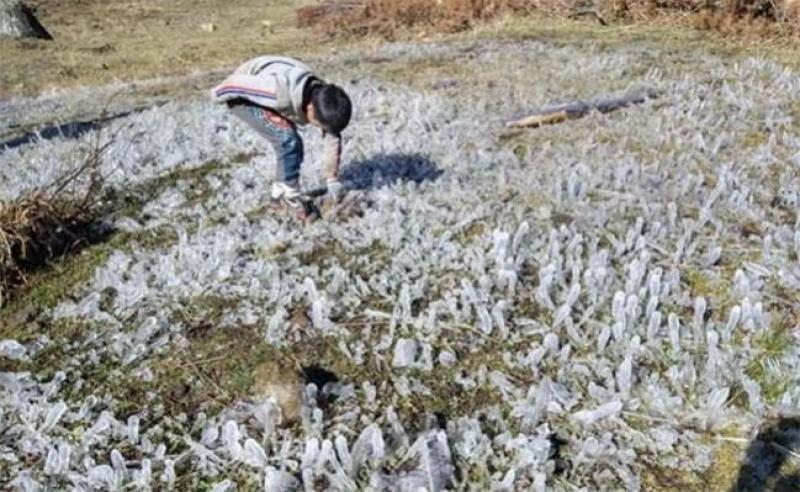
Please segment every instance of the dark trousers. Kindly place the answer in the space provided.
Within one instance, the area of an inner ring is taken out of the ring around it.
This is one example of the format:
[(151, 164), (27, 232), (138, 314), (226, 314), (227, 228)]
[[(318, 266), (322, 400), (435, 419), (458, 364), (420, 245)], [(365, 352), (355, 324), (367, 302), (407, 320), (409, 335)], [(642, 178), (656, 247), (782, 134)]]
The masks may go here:
[(300, 170), (304, 157), (304, 151), (303, 142), (298, 132), (295, 124), (275, 111), (241, 100), (228, 102), (229, 109), (239, 118), (244, 121), (269, 141), (273, 148), (277, 157), (277, 171), (276, 179), (294, 187), (298, 185)]

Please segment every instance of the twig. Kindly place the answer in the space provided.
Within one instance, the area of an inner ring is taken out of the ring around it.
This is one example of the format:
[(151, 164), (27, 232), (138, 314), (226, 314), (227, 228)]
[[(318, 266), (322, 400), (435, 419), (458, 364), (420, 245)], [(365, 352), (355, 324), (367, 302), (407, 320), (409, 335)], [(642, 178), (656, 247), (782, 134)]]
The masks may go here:
[(639, 418), (652, 422), (661, 423), (665, 423), (677, 426), (677, 422), (673, 420), (657, 417), (655, 417), (640, 413), (628, 411), (623, 411), (622, 414), (627, 416)]
[(178, 357), (192, 368), (200, 378), (209, 383), (223, 396), (227, 399), (231, 398), (228, 392), (221, 387), (212, 379), (208, 376), (188, 357), (184, 357), (185, 351), (181, 350), (182, 351), (177, 352)]
[(740, 438), (721, 436), (713, 436), (714, 439), (719, 441), (730, 442), (740, 444), (749, 444), (751, 441), (745, 438)]
[(230, 358), (230, 354), (226, 354), (224, 355), (218, 356), (199, 360), (190, 362), (192, 364), (187, 363), (186, 365), (181, 365), (178, 367), (183, 368), (190, 367), (197, 369), (199, 365), (204, 365), (213, 362)]
[(774, 449), (786, 455), (794, 458), (800, 461), (800, 454), (788, 448), (773, 441), (770, 441), (768, 444)]

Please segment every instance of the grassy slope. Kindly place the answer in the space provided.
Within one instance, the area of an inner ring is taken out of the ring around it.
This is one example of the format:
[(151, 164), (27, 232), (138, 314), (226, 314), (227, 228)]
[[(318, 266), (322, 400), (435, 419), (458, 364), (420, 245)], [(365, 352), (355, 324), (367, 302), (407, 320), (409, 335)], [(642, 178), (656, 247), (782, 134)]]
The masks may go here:
[[(314, 45), (310, 36), (294, 27), (294, 10), (305, 0), (247, 0), (234, 2), (215, 0), (196, 1), (184, 0), (79, 0), (73, 1), (39, 0), (30, 3), (37, 8), (37, 16), (54, 37), (54, 41), (0, 39), (0, 99), (13, 96), (32, 95), (48, 89), (125, 82), (159, 76), (186, 74), (193, 71), (230, 66), (253, 54), (273, 51), (300, 54)], [(214, 24), (214, 32), (203, 31), (201, 25)]]

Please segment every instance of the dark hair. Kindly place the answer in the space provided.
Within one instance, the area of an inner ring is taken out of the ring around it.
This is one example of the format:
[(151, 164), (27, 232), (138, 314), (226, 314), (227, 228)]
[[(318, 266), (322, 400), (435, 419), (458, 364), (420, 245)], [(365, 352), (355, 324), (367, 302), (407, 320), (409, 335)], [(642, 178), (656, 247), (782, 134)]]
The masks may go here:
[(326, 131), (334, 134), (338, 134), (348, 126), (352, 112), (352, 104), (350, 99), (346, 93), (341, 87), (331, 84), (321, 84), (316, 86), (312, 89), (310, 101), (315, 111), (315, 115), (317, 119)]

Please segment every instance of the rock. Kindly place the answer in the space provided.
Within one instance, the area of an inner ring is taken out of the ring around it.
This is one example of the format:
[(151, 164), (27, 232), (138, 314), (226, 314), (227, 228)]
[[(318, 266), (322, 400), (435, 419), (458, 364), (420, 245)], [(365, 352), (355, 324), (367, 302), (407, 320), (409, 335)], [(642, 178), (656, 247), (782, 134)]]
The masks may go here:
[(432, 84), (432, 90), (441, 90), (453, 88), (459, 85), (458, 81), (450, 79), (446, 79), (442, 80), (439, 80)]
[(18, 38), (31, 37), (43, 39), (52, 39), (52, 37), (37, 19), (31, 9), (18, 0), (0, 0), (0, 37), (9, 37)]
[(8, 339), (0, 341), (0, 356), (4, 357), (11, 360), (18, 361), (27, 360), (27, 349), (17, 341), (12, 339)]
[(253, 373), (255, 381), (252, 390), (254, 398), (260, 401), (272, 398), (281, 410), (282, 416), (282, 424), (289, 424), (299, 419), (302, 406), (302, 395), (303, 384), (302, 379), (298, 373), (292, 369), (280, 366), (273, 362), (266, 362), (255, 367)]
[(210, 33), (215, 32), (216, 28), (215, 24), (211, 23), (205, 23), (200, 25), (200, 29), (205, 32)]

